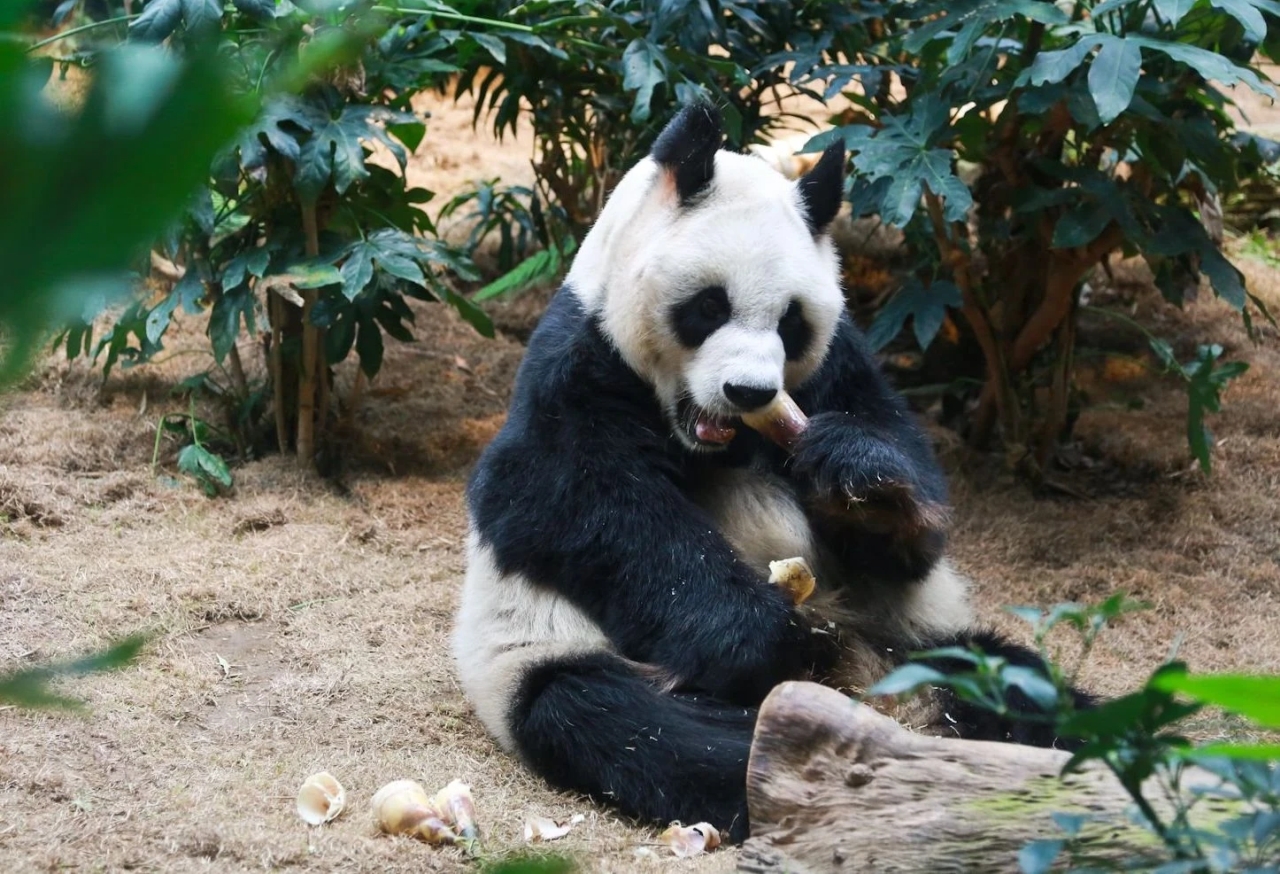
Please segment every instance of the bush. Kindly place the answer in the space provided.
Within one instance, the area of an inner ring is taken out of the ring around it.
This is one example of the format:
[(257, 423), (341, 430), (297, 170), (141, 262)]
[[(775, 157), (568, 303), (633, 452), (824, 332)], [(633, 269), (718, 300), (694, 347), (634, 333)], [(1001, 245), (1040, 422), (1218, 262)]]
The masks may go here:
[[(883, 344), (911, 317), (921, 346), (928, 346), (949, 309), (959, 310), (985, 361), (985, 377), (968, 430), (972, 445), (987, 446), (997, 427), (1014, 466), (1040, 478), (1067, 423), (1080, 284), (1090, 270), (1116, 252), (1145, 257), (1166, 300), (1180, 306), (1205, 275), (1216, 294), (1240, 312), (1251, 333), (1255, 316), (1271, 317), (1221, 251), (1199, 215), (1261, 162), (1254, 138), (1233, 136), (1224, 84), (1273, 94), (1270, 84), (1251, 62), (1257, 50), (1273, 57), (1280, 6), (1267, 0), (1171, 0), (1053, 3), (1040, 0), (966, 0), (962, 2), (908, 2), (881, 4), (883, 39), (861, 47), (852, 56), (826, 56), (791, 71), (799, 84), (840, 82), (854, 63), (861, 88), (845, 91), (857, 108), (848, 124), (810, 140), (807, 150), (818, 150), (834, 137), (843, 137), (853, 154), (852, 208), (856, 216), (875, 214), (905, 231), (918, 270), (872, 328)], [(1214, 363), (1222, 350), (1206, 345), (1190, 363), (1176, 361), (1168, 344), (1151, 339), (1157, 359), (1189, 386), (1188, 433), (1193, 453), (1207, 471), (1210, 452), (1203, 413), (1217, 409), (1221, 389), (1246, 366)], [(959, 166), (977, 168), (971, 186), (960, 180)]]
[[(487, 315), (455, 285), (479, 278), (467, 254), (441, 241), (424, 207), (433, 193), (408, 186), (403, 175), (407, 154), (423, 140), (426, 124), (410, 107), (415, 93), (436, 88), (474, 56), (502, 57), (507, 35), (526, 35), (521, 27), (468, 15), (440, 4), (417, 10), (366, 2), (317, 4), (305, 9), (283, 0), (237, 0), (233, 8), (174, 0), (150, 0), (128, 25), (128, 45), (168, 44), (189, 51), (218, 52), (236, 93), (256, 97), (286, 74), (292, 87), (265, 94), (260, 111), (206, 167), (203, 186), (140, 267), (160, 280), (161, 294), (143, 289), (95, 342), (91, 325), (102, 310), (89, 308), (60, 338), (71, 358), (82, 354), (102, 363), (104, 377), (116, 366), (136, 367), (162, 351), (166, 332), (180, 315), (206, 314), (214, 367), (183, 383), (183, 391), (207, 393), (223, 401), (222, 441), (206, 444), (196, 431), (210, 426), (193, 416), (164, 420), (191, 442), (179, 464), (214, 493), (230, 479), (215, 449), (245, 457), (269, 442), (311, 464), (321, 453), (325, 431), (343, 401), (353, 406), (359, 394), (340, 400), (332, 394), (332, 367), (355, 351), (362, 376), (374, 377), (382, 365), (385, 336), (408, 342), (415, 316), (406, 298), (444, 302), (488, 337), (494, 332)], [(268, 379), (254, 383), (241, 357), (244, 336), (261, 341)], [(335, 59), (339, 65), (323, 76), (298, 71), (294, 60), (299, 54)], [(274, 429), (259, 427), (266, 409), (274, 411)], [(395, 169), (387, 169), (374, 152), (390, 158)], [(94, 55), (86, 49), (75, 56), (88, 63)]]
[[(1035, 841), (1025, 847), (1018, 858), (1024, 874), (1040, 874), (1067, 860), (1070, 870), (1152, 870), (1167, 874), (1233, 871), (1280, 872), (1280, 746), (1272, 744), (1192, 743), (1182, 733), (1189, 717), (1212, 705), (1242, 717), (1251, 731), (1280, 729), (1280, 676), (1194, 675), (1183, 664), (1171, 661), (1159, 667), (1139, 690), (1101, 704), (1094, 710), (1075, 711), (1069, 689), (1100, 633), (1120, 616), (1144, 607), (1119, 594), (1096, 606), (1061, 604), (1047, 611), (1022, 607), (1010, 611), (1029, 622), (1049, 670), (1045, 675), (975, 650), (949, 649), (915, 654), (915, 659), (946, 659), (969, 667), (948, 676), (922, 664), (909, 663), (887, 675), (868, 695), (904, 695), (931, 686), (951, 687), (958, 697), (1004, 717), (1010, 712), (1006, 702), (1014, 691), (1032, 699), (1045, 711), (1041, 721), (1052, 724), (1058, 736), (1081, 744), (1061, 772), (1064, 777), (1095, 761), (1109, 770), (1132, 799), (1137, 820), (1157, 838), (1157, 849), (1138, 858), (1103, 861), (1090, 852), (1090, 843), (1103, 839), (1113, 825), (1104, 818), (1058, 813), (1053, 817), (1061, 832)], [(1080, 656), (1070, 671), (1051, 659), (1045, 643), (1047, 635), (1059, 625), (1075, 629), (1081, 636)], [(1227, 813), (1211, 828), (1193, 826), (1192, 809), (1225, 800)], [(1183, 782), (1187, 765), (1198, 765), (1221, 779), (1219, 787), (1188, 789)], [(1172, 816), (1157, 813), (1156, 797), (1171, 806)]]

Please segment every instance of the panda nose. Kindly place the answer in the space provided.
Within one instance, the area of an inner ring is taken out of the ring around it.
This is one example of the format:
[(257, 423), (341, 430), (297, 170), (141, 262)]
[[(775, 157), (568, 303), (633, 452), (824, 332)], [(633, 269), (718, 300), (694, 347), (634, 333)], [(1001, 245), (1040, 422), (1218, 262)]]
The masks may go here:
[(727, 382), (723, 386), (723, 393), (730, 403), (744, 411), (759, 409), (773, 400), (777, 393), (776, 388), (762, 388), (750, 386), (738, 385)]

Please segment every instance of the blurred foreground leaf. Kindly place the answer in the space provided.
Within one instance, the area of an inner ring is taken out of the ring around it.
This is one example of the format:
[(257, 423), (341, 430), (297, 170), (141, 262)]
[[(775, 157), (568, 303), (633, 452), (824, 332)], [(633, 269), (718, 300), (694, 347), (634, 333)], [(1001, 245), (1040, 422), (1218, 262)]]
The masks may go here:
[(27, 708), (56, 708), (78, 710), (83, 708), (83, 702), (57, 694), (49, 689), (50, 682), (61, 677), (71, 677), (119, 669), (133, 662), (149, 638), (145, 635), (133, 635), (103, 651), (68, 662), (16, 671), (0, 676), (0, 703), (16, 705)]

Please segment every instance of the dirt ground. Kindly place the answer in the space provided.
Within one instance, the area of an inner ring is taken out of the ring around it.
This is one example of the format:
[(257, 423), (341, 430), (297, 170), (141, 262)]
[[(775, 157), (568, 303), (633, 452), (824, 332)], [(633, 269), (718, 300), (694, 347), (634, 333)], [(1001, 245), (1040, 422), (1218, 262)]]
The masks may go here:
[[(158, 476), (150, 468), (156, 424), (177, 381), (207, 365), (197, 323), (186, 325), (157, 365), (115, 373), (105, 385), (83, 364), (51, 359), (22, 391), (0, 397), (0, 671), (79, 653), (143, 628), (158, 634), (136, 667), (62, 685), (92, 707), (85, 717), (0, 710), (0, 871), (236, 871), (291, 867), (308, 871), (469, 870), (460, 852), (376, 836), (367, 805), (375, 789), (391, 779), (411, 776), (433, 789), (457, 777), (470, 783), (493, 854), (518, 850), (525, 816), (587, 819), (549, 849), (574, 854), (588, 871), (731, 870), (732, 850), (684, 861), (636, 854), (656, 836), (578, 798), (550, 791), (501, 754), (472, 716), (455, 681), (446, 639), (463, 570), (464, 482), (475, 456), (499, 426), (535, 304), (499, 306), (498, 321), (511, 331), (487, 342), (441, 307), (420, 306), (417, 343), (389, 345), (383, 373), (369, 391), (341, 472), (332, 482), (301, 475), (288, 460), (271, 456), (236, 469), (234, 494), (209, 500), (176, 473), (173, 445), (162, 446)], [(1211, 479), (1191, 469), (1184, 445), (1185, 396), (1137, 358), (1113, 358), (1090, 366), (1098, 402), (1079, 419), (1078, 465), (1060, 477), (1077, 495), (1038, 497), (971, 464), (963, 477), (955, 439), (938, 429), (939, 449), (953, 472), (956, 562), (974, 581), (983, 613), (1013, 633), (1025, 632), (1000, 606), (1100, 599), (1122, 589), (1155, 605), (1103, 638), (1081, 678), (1101, 694), (1129, 691), (1175, 647), (1196, 669), (1280, 671), (1280, 354), (1273, 328), (1255, 348), (1226, 308), (1207, 298), (1181, 314), (1159, 303), (1142, 271), (1123, 266), (1095, 296), (1174, 336), (1179, 353), (1211, 338), (1251, 364), (1211, 423), (1218, 442)], [(413, 180), (446, 194), (470, 177), (528, 177), (527, 142), (497, 144), (470, 129), (468, 112), (438, 106)], [(296, 817), (292, 800), (303, 778), (324, 768), (347, 786), (349, 811), (327, 827), (311, 830)], [(1252, 287), (1280, 312), (1280, 270), (1246, 257)], [(1226, 720), (1205, 719), (1197, 728), (1206, 738), (1238, 730)], [(350, 384), (353, 364), (339, 371), (338, 391)], [(255, 367), (260, 357), (246, 340), (241, 352)]]

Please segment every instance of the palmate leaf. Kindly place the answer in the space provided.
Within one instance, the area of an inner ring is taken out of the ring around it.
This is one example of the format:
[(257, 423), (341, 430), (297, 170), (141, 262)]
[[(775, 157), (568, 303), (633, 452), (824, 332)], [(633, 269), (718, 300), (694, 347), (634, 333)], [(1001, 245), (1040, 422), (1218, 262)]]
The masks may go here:
[(195, 33), (208, 33), (218, 30), (224, 9), (219, 0), (149, 0), (139, 17), (130, 23), (130, 39), (146, 43), (158, 43), (172, 34), (181, 21), (186, 30)]
[(877, 315), (866, 335), (868, 341), (877, 352), (895, 338), (901, 330), (907, 318), (912, 318), (915, 335), (921, 349), (927, 349), (941, 327), (948, 307), (957, 308), (962, 305), (961, 293), (955, 285), (948, 281), (935, 281), (928, 287), (913, 279), (901, 288)]
[(626, 90), (636, 92), (631, 117), (633, 122), (642, 123), (649, 119), (651, 102), (654, 89), (667, 80), (664, 64), (665, 59), (660, 48), (643, 38), (636, 38), (628, 45), (623, 54), (622, 61), (624, 77), (623, 85)]
[(396, 228), (384, 228), (345, 248), (340, 256), (345, 258), (340, 270), (342, 279), (342, 293), (349, 300), (353, 300), (363, 292), (372, 280), (375, 267), (424, 289), (428, 288), (430, 281), (426, 272), (437, 267), (444, 267), (467, 279), (474, 278), (475, 272), (468, 259), (440, 243), (415, 236)]
[(408, 160), (404, 147), (388, 133), (383, 124), (421, 126), (421, 122), (411, 113), (397, 111), (381, 106), (351, 104), (343, 107), (337, 116), (315, 111), (306, 114), (311, 123), (310, 134), (302, 144), (297, 160), (295, 187), (304, 202), (314, 202), (331, 180), (338, 195), (345, 193), (356, 181), (370, 176), (365, 164), (363, 141), (378, 140), (390, 150), (403, 171)]

